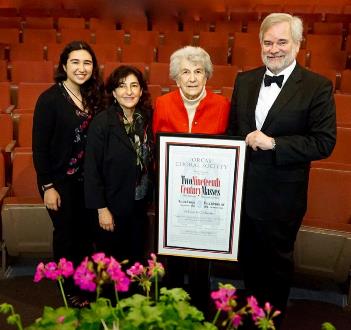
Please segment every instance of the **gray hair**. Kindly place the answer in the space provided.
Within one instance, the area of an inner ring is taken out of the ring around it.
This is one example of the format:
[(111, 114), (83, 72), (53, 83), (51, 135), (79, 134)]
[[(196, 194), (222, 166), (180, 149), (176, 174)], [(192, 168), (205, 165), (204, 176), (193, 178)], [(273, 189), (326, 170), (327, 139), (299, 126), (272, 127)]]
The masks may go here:
[(211, 60), (209, 54), (203, 49), (200, 47), (186, 46), (177, 50), (171, 55), (170, 60), (170, 78), (176, 81), (180, 72), (180, 65), (182, 60), (185, 59), (189, 61), (194, 64), (199, 64), (203, 66), (205, 71), (205, 74), (208, 80), (212, 76), (213, 68)]
[(284, 13), (273, 13), (264, 18), (260, 27), (259, 38), (262, 45), (264, 35), (266, 31), (274, 25), (278, 23), (286, 22), (289, 23), (290, 27), (291, 34), (293, 42), (298, 45), (300, 44), (303, 38), (303, 25), (302, 21), (299, 17)]

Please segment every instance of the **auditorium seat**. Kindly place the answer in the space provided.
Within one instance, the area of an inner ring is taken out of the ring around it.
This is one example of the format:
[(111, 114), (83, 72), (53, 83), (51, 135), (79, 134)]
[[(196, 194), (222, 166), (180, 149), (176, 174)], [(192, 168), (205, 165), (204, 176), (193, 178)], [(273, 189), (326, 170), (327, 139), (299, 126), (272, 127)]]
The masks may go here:
[(0, 28), (0, 43), (9, 44), (15, 44), (20, 42), (20, 40), (19, 29), (13, 28)]
[(42, 93), (53, 85), (53, 83), (38, 83), (24, 82), (20, 82), (18, 85), (17, 96), (17, 102), (16, 107), (20, 109), (34, 109), (36, 103), (38, 98)]
[(314, 22), (313, 25), (313, 31), (311, 31), (315, 34), (335, 35), (342, 35), (343, 31), (343, 23), (339, 22)]
[(113, 70), (122, 65), (130, 65), (134, 66), (140, 70), (145, 76), (146, 72), (146, 64), (141, 62), (128, 62), (122, 63), (124, 62), (105, 62), (103, 66), (103, 77), (105, 81), (107, 81), (106, 80), (112, 72)]
[(260, 44), (258, 34), (256, 33), (252, 33), (236, 32), (234, 35), (234, 41), (233, 45), (236, 47), (246, 48), (250, 49), (251, 48), (260, 48)]
[(13, 105), (11, 105), (10, 90), (10, 83), (8, 82), (0, 82), (0, 113), (9, 113), (12, 111), (13, 107)]
[(121, 59), (119, 59), (123, 62), (137, 62), (150, 63), (156, 60), (156, 49), (151, 45), (145, 45), (141, 46), (136, 44), (131, 44), (129, 45), (124, 45), (122, 49), (121, 50)]
[(111, 44), (116, 45), (122, 47), (125, 42), (125, 32), (122, 30), (98, 30), (94, 32), (95, 38), (95, 43), (98, 44)]
[(16, 149), (13, 156), (12, 184), (9, 194), (4, 200), (2, 208), (2, 232), (8, 255), (11, 256), (17, 256), (23, 254), (29, 254), (37, 256), (50, 256), (52, 253), (52, 224), (47, 211), (41, 199), (38, 191), (35, 172), (32, 159), (32, 152), (16, 152)]
[(10, 179), (11, 159), (11, 155), (14, 149), (16, 142), (13, 138), (13, 133), (14, 127), (12, 119), (10, 114), (0, 114), (0, 147), (1, 153), (4, 159), (5, 165), (6, 181), (7, 183)]
[(95, 31), (94, 32), (103, 30), (106, 31), (116, 30), (116, 23), (114, 19), (103, 18), (103, 19), (91, 17), (89, 21), (89, 27), (91, 31)]
[(119, 58), (118, 53), (118, 46), (112, 43), (108, 43), (106, 44), (96, 44), (92, 45), (92, 47), (96, 56), (97, 60), (99, 64), (102, 64), (106, 62), (111, 62), (118, 61)]
[(152, 105), (154, 106), (156, 98), (162, 95), (162, 89), (161, 85), (148, 84), (148, 89), (151, 97)]
[(4, 82), (8, 80), (7, 77), (7, 61), (4, 60), (0, 60), (0, 82)]
[(169, 76), (169, 64), (167, 63), (154, 63), (154, 62), (149, 65), (149, 83), (153, 85), (159, 85), (164, 88), (174, 84), (174, 82)]
[(308, 34), (306, 37), (306, 49), (310, 51), (320, 55), (320, 56), (324, 56), (328, 54), (331, 50), (341, 50), (342, 42), (342, 36), (340, 35), (336, 35)]
[(221, 90), (221, 94), (226, 97), (227, 97), (227, 98), (230, 102), (232, 98), (233, 90), (235, 88), (231, 87), (222, 87)]
[(54, 21), (53, 17), (32, 17), (28, 16), (25, 18), (24, 25), (25, 30), (30, 29), (38, 29), (49, 30), (54, 28)]
[(315, 50), (310, 50), (310, 60), (309, 67), (312, 69), (316, 69), (320, 68), (323, 69), (327, 69), (344, 70), (346, 67), (348, 53), (347, 55), (346, 51), (331, 49), (328, 51), (322, 52)]
[(307, 211), (303, 221), (304, 226), (305, 225), (321, 228), (332, 229), (351, 232), (351, 171), (347, 170), (339, 170), (324, 168), (313, 167), (310, 171), (310, 177), (308, 193), (308, 202)]
[(64, 45), (70, 43), (71, 41), (78, 40), (82, 40), (88, 43), (92, 43), (92, 35), (90, 30), (84, 29), (80, 29), (62, 28), (58, 33), (58, 41), (62, 44)]
[[(11, 79), (12, 83), (18, 84), (20, 82), (53, 82), (54, 67), (52, 61), (11, 61)], [(30, 70), (27, 69), (30, 68)]]
[(168, 32), (163, 35), (163, 38), (161, 38), (161, 42), (162, 46), (171, 46), (176, 48), (180, 48), (187, 45), (192, 45), (194, 44), (194, 40), (192, 31), (177, 31), (175, 32)]
[(167, 13), (163, 13), (161, 14), (152, 16), (151, 18), (152, 30), (154, 31), (158, 31), (162, 34), (177, 32), (179, 30), (179, 26), (178, 17), (175, 15), (167, 15)]
[(351, 94), (337, 94), (339, 93), (335, 94), (334, 95), (336, 106), (336, 113), (337, 125), (338, 127), (342, 127), (351, 128)]
[(239, 69), (237, 66), (233, 65), (234, 66), (218, 65), (214, 65), (213, 68), (213, 73), (212, 77), (208, 80), (208, 84), (212, 86), (214, 90), (215, 89), (221, 89), (224, 87), (233, 87), (236, 76)]
[(59, 30), (64, 29), (85, 29), (85, 20), (84, 18), (70, 17), (59, 17), (57, 22)]
[(197, 43), (199, 46), (204, 48), (208, 46), (209, 47), (228, 47), (229, 41), (229, 36), (228, 31), (224, 32), (219, 32), (215, 31), (217, 32), (200, 32), (199, 37), (199, 39)]
[[(351, 128), (337, 127), (337, 138), (335, 147), (332, 153), (328, 158), (317, 161), (312, 163), (313, 167), (335, 168), (334, 164), (341, 164), (351, 168), (351, 154), (350, 150), (351, 132)], [(339, 168), (341, 166), (336, 165), (336, 168)]]
[(0, 28), (14, 28), (19, 29), (21, 28), (22, 18), (20, 17), (5, 17), (1, 15), (0, 16)]
[(132, 8), (126, 8), (120, 13), (119, 17), (116, 17), (117, 21), (120, 26), (120, 28), (127, 32), (129, 32), (132, 30), (137, 30), (146, 31), (147, 29), (147, 19), (144, 11), (143, 10), (139, 10), (136, 8), (130, 7)]
[(15, 142), (13, 139), (13, 123), (10, 114), (2, 114), (4, 113), (0, 114), (0, 146), (1, 150), (7, 152), (11, 152), (15, 144)]
[(145, 46), (150, 46), (157, 47), (159, 43), (160, 39), (160, 36), (158, 31), (146, 31), (134, 30), (130, 29), (129, 34), (128, 43), (132, 45)]
[(262, 66), (261, 54), (261, 50), (259, 46), (257, 47), (249, 47), (233, 46), (232, 51), (232, 59), (231, 61), (232, 65), (235, 65), (243, 69), (248, 67), (252, 68), (260, 66)]
[(224, 32), (229, 34), (234, 35), (235, 32), (242, 32), (242, 21), (240, 20), (226, 20), (222, 19), (224, 20), (216, 20), (215, 23), (215, 32)]
[(10, 55), (9, 57), (10, 61), (41, 61), (45, 59), (44, 56), (44, 44), (35, 42), (36, 43), (25, 42), (27, 43), (14, 44), (10, 46)]
[(311, 168), (308, 192), (308, 198), (307, 211), (304, 217), (297, 239), (295, 246), (295, 266), (298, 271), (310, 272), (342, 283), (349, 281), (350, 261), (351, 247), (349, 243), (351, 235), (351, 170), (346, 168), (334, 169), (320, 168)]
[(16, 142), (16, 151), (31, 151), (32, 143), (32, 137), (33, 117), (33, 113), (25, 113), (27, 114), (22, 114), (18, 115), (18, 124)]
[[(49, 44), (47, 44), (46, 58), (49, 62), (50, 61), (56, 65), (59, 63), (60, 54), (61, 54), (65, 46), (65, 44), (51, 43)], [(93, 44), (92, 46), (94, 46)]]
[(211, 62), (215, 65), (227, 65), (229, 61), (229, 50), (228, 46), (204, 46), (203, 48), (207, 51), (210, 56), (211, 60)]
[(23, 32), (23, 42), (27, 44), (37, 44), (39, 43), (47, 45), (49, 43), (55, 43), (57, 38), (56, 30), (54, 29), (25, 29)]
[(162, 46), (158, 46), (156, 50), (156, 58), (157, 62), (162, 63), (169, 63), (171, 54), (181, 47), (176, 45), (172, 45), (168, 46), (160, 45)]
[(344, 69), (341, 73), (340, 90), (340, 92), (345, 93), (351, 93), (351, 70), (349, 69), (345, 70)]
[(210, 30), (210, 26), (209, 22), (199, 19), (201, 18), (196, 18), (187, 16), (181, 19), (182, 24), (181, 24), (183, 28), (182, 31), (189, 31), (197, 35), (202, 32), (208, 31)]
[(339, 89), (340, 83), (340, 75), (341, 77), (340, 71), (333, 69), (326, 68), (320, 67), (316, 67), (318, 68), (311, 68), (310, 70), (319, 74), (329, 79), (333, 84), (334, 91), (338, 89)]

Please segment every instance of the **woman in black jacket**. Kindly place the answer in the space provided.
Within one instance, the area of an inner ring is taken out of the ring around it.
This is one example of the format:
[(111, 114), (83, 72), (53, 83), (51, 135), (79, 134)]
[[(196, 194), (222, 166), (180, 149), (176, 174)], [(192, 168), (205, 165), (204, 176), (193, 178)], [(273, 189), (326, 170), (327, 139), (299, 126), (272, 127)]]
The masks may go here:
[(152, 110), (148, 88), (142, 74), (137, 68), (130, 66), (120, 66), (111, 73), (106, 85), (106, 90), (110, 97), (110, 105), (107, 111), (102, 112), (94, 118), (89, 129), (85, 163), (85, 195), (87, 207), (98, 210), (99, 226), (98, 235), (96, 243), (98, 249), (121, 260), (128, 259), (132, 262), (143, 257), (146, 238), (145, 227), (147, 223), (146, 207), (147, 197), (150, 193), (150, 171), (152, 163), (152, 139), (151, 126)]
[[(53, 251), (55, 260), (65, 257), (76, 265), (81, 262), (83, 258), (93, 252), (93, 212), (85, 208), (83, 178), (83, 162), (85, 155), (85, 149), (87, 129), (93, 116), (103, 107), (103, 85), (99, 77), (99, 68), (94, 52), (88, 44), (82, 41), (74, 41), (65, 46), (61, 54), (55, 78), (56, 84), (41, 94), (36, 104), (33, 121), (33, 160), (37, 174), (38, 186), (54, 226), (53, 239)], [(75, 288), (72, 281), (66, 281), (65, 289), (71, 304), (77, 307), (84, 306), (87, 302)]]

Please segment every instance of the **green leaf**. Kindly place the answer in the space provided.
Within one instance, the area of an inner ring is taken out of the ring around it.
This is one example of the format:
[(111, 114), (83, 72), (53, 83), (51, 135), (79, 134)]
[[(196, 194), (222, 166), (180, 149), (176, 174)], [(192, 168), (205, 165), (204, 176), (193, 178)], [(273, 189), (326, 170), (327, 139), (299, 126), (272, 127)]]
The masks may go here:
[(326, 322), (322, 324), (322, 328), (320, 329), (325, 330), (336, 330), (336, 329), (331, 323), (327, 322)]
[(0, 312), (6, 314), (4, 313), (8, 313), (12, 311), (13, 307), (11, 304), (3, 303), (0, 306)]

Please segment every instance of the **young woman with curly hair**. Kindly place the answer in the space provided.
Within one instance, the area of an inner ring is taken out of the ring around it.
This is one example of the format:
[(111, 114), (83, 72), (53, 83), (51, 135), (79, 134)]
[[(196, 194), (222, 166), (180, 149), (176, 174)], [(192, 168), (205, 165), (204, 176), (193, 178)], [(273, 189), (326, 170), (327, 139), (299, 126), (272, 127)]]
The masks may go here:
[[(83, 258), (93, 252), (94, 213), (85, 207), (84, 198), (83, 169), (87, 131), (93, 117), (98, 111), (103, 109), (103, 85), (99, 75), (99, 69), (95, 54), (90, 46), (85, 41), (74, 41), (65, 46), (61, 54), (55, 78), (56, 84), (41, 94), (36, 104), (33, 121), (33, 160), (37, 175), (39, 189), (46, 207), (53, 223), (53, 253), (56, 261), (63, 257), (74, 262), (76, 266)], [(75, 289), (72, 281), (66, 281), (65, 287), (70, 303), (76, 307), (82, 307), (90, 302)]]

